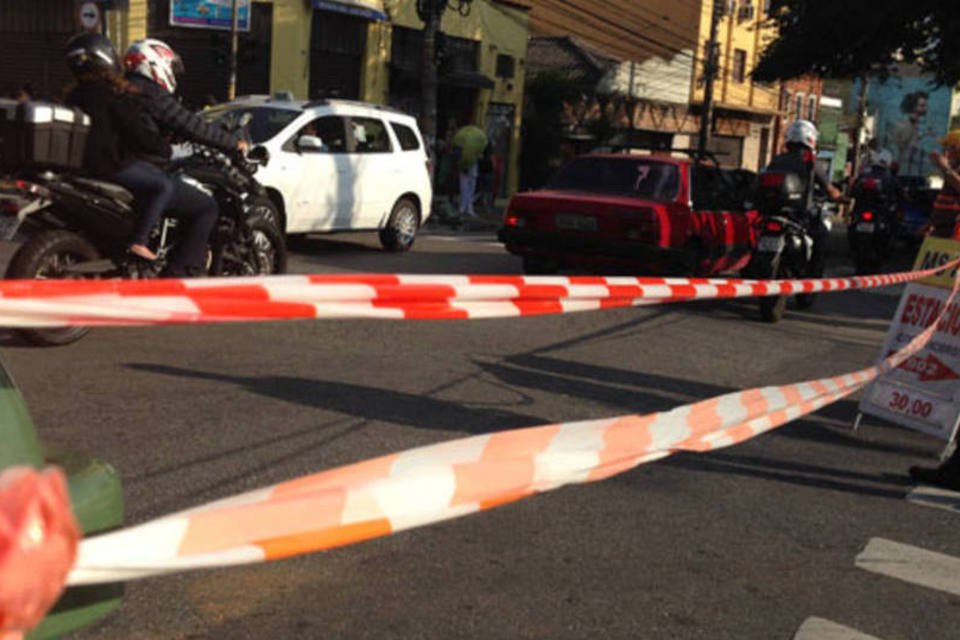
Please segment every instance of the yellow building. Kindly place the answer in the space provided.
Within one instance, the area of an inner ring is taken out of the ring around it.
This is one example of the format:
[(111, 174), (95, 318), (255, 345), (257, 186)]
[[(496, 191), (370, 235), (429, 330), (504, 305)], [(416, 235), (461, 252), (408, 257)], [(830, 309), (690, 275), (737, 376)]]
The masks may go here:
[[(340, 97), (393, 105), (417, 116), (419, 111), (423, 24), (416, 14), (416, 0), (267, 0), (252, 2), (250, 30), (240, 36), (238, 94), (289, 92), (298, 98)], [(507, 195), (516, 190), (525, 60), (528, 35), (528, 6), (520, 0), (474, 0), (467, 15), (449, 9), (442, 18), (438, 133), (441, 140), (452, 123), (472, 122), (486, 127), (503, 172), (498, 195)], [(184, 58), (187, 68), (182, 89), (186, 100), (194, 104), (226, 98), (229, 32), (171, 26), (170, 0), (129, 0), (126, 9), (108, 12), (109, 32), (120, 47), (147, 35), (167, 40)]]
[(617, 112), (620, 127), (632, 127), (631, 138), (638, 143), (688, 149), (696, 144), (703, 101), (704, 62), (714, 2), (721, 3), (725, 11), (719, 27), (720, 72), (715, 85), (715, 135), (711, 147), (724, 155), (719, 159), (726, 164), (755, 169), (767, 163), (771, 149), (773, 117), (778, 107), (779, 88), (754, 84), (749, 76), (768, 38), (774, 34), (764, 26), (758, 0), (609, 0), (603, 4), (592, 0), (568, 0), (535, 4), (531, 12), (531, 32), (536, 39), (530, 58), (531, 69), (567, 69), (578, 61), (587, 59), (601, 76), (594, 91), (625, 104)]
[[(773, 119), (780, 107), (780, 86), (755, 83), (750, 76), (764, 48), (776, 34), (772, 29), (764, 25), (763, 3), (758, 0), (702, 0), (699, 23), (699, 41), (705, 43), (709, 40), (713, 2), (723, 2), (725, 10), (718, 29), (719, 57), (719, 70), (714, 86), (714, 93), (716, 138), (713, 145), (719, 151), (739, 153), (742, 167), (756, 170), (766, 165), (771, 155)], [(691, 91), (691, 104), (703, 104), (703, 83), (699, 81), (704, 75), (704, 55), (697, 60)]]

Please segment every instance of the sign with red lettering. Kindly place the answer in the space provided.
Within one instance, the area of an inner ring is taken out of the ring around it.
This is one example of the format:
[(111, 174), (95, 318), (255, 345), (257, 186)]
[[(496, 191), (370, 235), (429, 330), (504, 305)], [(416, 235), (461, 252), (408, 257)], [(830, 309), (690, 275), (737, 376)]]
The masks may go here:
[[(947, 440), (952, 439), (960, 423), (960, 301), (954, 301), (944, 310), (953, 282), (952, 277), (938, 276), (918, 283), (911, 283), (906, 286), (887, 335), (882, 354), (889, 354), (906, 346), (914, 337), (932, 324), (944, 312), (927, 347), (878, 380), (867, 389), (860, 404), (860, 411)], [(926, 238), (913, 267), (918, 269), (930, 264), (939, 265), (960, 257), (960, 242), (939, 238)]]

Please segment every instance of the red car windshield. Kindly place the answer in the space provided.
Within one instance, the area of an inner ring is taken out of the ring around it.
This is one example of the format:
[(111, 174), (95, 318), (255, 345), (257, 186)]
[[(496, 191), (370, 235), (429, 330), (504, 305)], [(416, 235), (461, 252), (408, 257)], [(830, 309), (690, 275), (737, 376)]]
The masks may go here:
[(582, 157), (566, 165), (547, 185), (548, 189), (626, 196), (658, 201), (673, 201), (677, 196), (679, 185), (678, 169), (674, 164), (654, 161), (646, 158), (632, 158)]

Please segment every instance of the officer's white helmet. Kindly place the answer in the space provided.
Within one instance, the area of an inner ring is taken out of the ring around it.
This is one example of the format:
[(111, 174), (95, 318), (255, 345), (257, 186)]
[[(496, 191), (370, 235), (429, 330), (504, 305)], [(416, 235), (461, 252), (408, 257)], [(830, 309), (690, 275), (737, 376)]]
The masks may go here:
[(798, 119), (789, 126), (786, 132), (786, 142), (805, 146), (811, 150), (815, 150), (818, 142), (818, 131), (816, 126), (808, 120)]

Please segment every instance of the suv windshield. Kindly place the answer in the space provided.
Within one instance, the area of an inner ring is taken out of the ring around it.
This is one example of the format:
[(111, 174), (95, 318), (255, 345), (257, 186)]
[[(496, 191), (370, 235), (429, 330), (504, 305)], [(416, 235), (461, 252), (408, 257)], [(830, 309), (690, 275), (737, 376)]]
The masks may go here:
[(679, 177), (676, 165), (643, 158), (629, 158), (584, 157), (575, 160), (565, 166), (546, 187), (550, 189), (621, 195), (660, 201), (671, 201), (676, 198), (679, 187)]
[(301, 115), (300, 111), (263, 106), (244, 106), (232, 105), (227, 107), (215, 108), (204, 112), (200, 115), (209, 122), (220, 124), (231, 130), (237, 127), (240, 121), (247, 114), (251, 115), (248, 127), (251, 139), (254, 144), (260, 144), (268, 141)]

